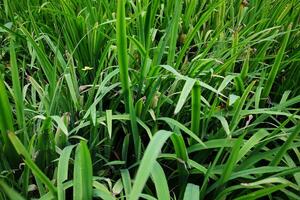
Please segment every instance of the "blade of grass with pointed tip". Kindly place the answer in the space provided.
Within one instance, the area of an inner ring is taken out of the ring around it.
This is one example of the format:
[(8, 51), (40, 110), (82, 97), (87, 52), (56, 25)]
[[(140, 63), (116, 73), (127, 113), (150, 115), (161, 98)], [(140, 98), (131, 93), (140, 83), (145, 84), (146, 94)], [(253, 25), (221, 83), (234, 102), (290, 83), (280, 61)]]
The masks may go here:
[(16, 151), (13, 147), (8, 137), (8, 132), (14, 130), (13, 123), (13, 119), (12, 112), (5, 86), (4, 81), (2, 78), (2, 74), (0, 74), (0, 125), (0, 132), (3, 143), (3, 152), (8, 161), (10, 165), (13, 165), (10, 167), (17, 167), (20, 161)]
[(240, 120), (241, 114), (242, 109), (249, 94), (251, 90), (255, 83), (255, 81), (253, 81), (246, 89), (243, 94), (241, 98), (239, 100), (237, 107), (235, 109), (233, 117), (231, 121), (230, 128), (231, 131), (233, 132), (237, 126)]
[(165, 117), (160, 117), (162, 118), (158, 118), (157, 120), (161, 120), (166, 122), (166, 123), (170, 125), (170, 127), (176, 126), (177, 127), (183, 131), (196, 141), (200, 144), (200, 145), (205, 147), (205, 145), (202, 141), (196, 134), (191, 131), (186, 127), (182, 124), (175, 120), (174, 119)]
[(193, 87), (195, 82), (197, 81), (194, 79), (190, 79), (189, 77), (186, 81), (181, 93), (175, 109), (174, 114), (180, 113), (179, 112), (182, 108), (185, 102)]
[(156, 133), (148, 145), (145, 151), (136, 175), (135, 179), (129, 198), (131, 200), (137, 200), (141, 196), (142, 192), (147, 180), (151, 173), (155, 164), (157, 158), (160, 152), (162, 147), (166, 141), (173, 133), (168, 131), (161, 130), (157, 132)]
[(74, 200), (80, 200), (84, 199), (86, 200), (90, 200), (92, 199), (93, 183), (92, 178), (93, 174), (92, 163), (89, 150), (87, 145), (85, 141), (81, 141), (77, 147), (76, 150), (75, 154), (74, 173), (74, 181), (73, 194)]
[(69, 134), (68, 130), (63, 120), (58, 116), (51, 116), (52, 119), (56, 122), (58, 127), (62, 130), (65, 135), (68, 136)]
[(56, 85), (56, 70), (55, 66), (52, 65), (47, 57), (47, 56), (40, 46), (35, 42), (31, 35), (26, 28), (22, 26), (21, 29), (22, 31), (25, 35), (27, 39), (33, 47), (36, 52), (38, 60), (39, 60), (40, 64), (42, 69), (45, 74), (50, 86), (50, 92), (49, 94), (51, 100), (53, 97)]
[(109, 136), (110, 139), (112, 136), (112, 110), (107, 110), (106, 113), (107, 127), (108, 132)]
[(93, 189), (93, 197), (99, 197), (106, 200), (114, 200), (116, 199), (110, 191), (102, 184), (96, 181), (93, 181), (93, 187), (96, 189)]
[(13, 131), (13, 118), (12, 113), (7, 94), (3, 79), (2, 78), (2, 73), (0, 76), (0, 92), (1, 90), (0, 97), (0, 108), (1, 112), (0, 117), (0, 125), (2, 136), (4, 143), (4, 144), (8, 144), (9, 140), (8, 141), (7, 131)]
[(234, 145), (232, 149), (231, 150), (230, 155), (226, 163), (220, 179), (220, 183), (222, 184), (226, 183), (229, 179), (231, 175), (232, 174), (236, 164), (238, 160), (239, 153), (241, 144), (242, 144), (244, 135), (242, 135), (237, 139), (239, 140), (236, 140)]
[(251, 138), (249, 138), (240, 150), (237, 161), (238, 161), (244, 157), (248, 152), (251, 148), (252, 148), (257, 144), (261, 141), (260, 140), (269, 135), (269, 134), (265, 129), (261, 129), (259, 130), (258, 131), (258, 132), (254, 134)]

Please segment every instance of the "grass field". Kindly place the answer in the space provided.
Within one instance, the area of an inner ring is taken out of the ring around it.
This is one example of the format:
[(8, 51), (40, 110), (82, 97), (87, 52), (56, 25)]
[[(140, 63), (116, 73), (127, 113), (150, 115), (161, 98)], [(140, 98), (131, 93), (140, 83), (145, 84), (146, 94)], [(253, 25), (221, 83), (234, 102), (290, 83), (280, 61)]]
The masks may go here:
[(275, 200), (300, 199), (300, 0), (77, 0), (0, 0), (0, 199), (19, 200), (23, 199), (60, 200), (68, 199), (83, 200), (95, 199), (114, 200), (136, 199), (161, 200), (177, 199), (190, 200), (217, 200), (234, 199), (238, 200), (269, 199)]

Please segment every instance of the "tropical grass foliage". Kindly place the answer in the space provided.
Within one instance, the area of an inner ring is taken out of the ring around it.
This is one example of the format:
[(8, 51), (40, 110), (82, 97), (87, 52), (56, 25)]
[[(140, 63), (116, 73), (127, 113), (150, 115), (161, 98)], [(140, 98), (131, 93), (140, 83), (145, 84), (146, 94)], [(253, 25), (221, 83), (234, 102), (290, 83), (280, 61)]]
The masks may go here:
[(300, 94), (300, 2), (296, 0), (180, 0), (176, 1), (158, 0), (26, 0), (1, 0), (0, 6), (0, 199), (73, 199), (77, 200), (86, 199), (127, 199), (131, 200), (144, 199), (185, 199), (300, 199), (300, 126), (299, 122)]

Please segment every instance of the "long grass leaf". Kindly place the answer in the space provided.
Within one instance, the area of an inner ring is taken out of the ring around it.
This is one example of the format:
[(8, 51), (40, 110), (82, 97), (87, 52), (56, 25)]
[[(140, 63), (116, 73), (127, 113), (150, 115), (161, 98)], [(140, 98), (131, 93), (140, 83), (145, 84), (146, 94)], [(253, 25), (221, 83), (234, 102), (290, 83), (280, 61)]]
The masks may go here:
[(154, 136), (150, 142), (146, 149), (138, 170), (136, 176), (131, 192), (129, 198), (131, 200), (137, 200), (141, 195), (146, 182), (152, 171), (155, 164), (157, 158), (160, 152), (162, 147), (166, 141), (172, 134), (172, 132), (171, 132), (160, 130)]
[(93, 172), (92, 167), (92, 163), (88, 147), (87, 146), (86, 142), (82, 141), (81, 141), (79, 145), (77, 146), (75, 154), (74, 173), (74, 181), (73, 196), (75, 200), (83, 200), (81, 199), (91, 200), (92, 198), (92, 193), (93, 189), (92, 185), (93, 181), (92, 180)]

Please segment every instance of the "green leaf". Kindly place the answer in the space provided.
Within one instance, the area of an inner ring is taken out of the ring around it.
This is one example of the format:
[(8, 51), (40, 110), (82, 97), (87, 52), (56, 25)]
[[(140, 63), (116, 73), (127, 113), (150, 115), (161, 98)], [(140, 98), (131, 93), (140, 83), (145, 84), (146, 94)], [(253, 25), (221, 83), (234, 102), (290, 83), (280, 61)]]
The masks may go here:
[(168, 184), (165, 173), (164, 173), (163, 169), (159, 164), (158, 162), (155, 162), (153, 169), (151, 173), (151, 177), (154, 183), (158, 199), (170, 200), (170, 197)]
[(112, 136), (112, 110), (108, 110), (107, 109), (106, 114), (107, 128), (109, 136), (110, 139)]
[(237, 198), (234, 199), (236, 200), (254, 200), (259, 198), (262, 197), (266, 196), (273, 193), (274, 192), (282, 189), (286, 187), (288, 185), (283, 184), (279, 184), (281, 185), (278, 185), (271, 187), (266, 188), (256, 191), (246, 195), (241, 196)]
[(81, 199), (91, 200), (92, 198), (92, 193), (93, 189), (92, 184), (93, 184), (92, 177), (93, 179), (92, 163), (89, 151), (87, 145), (85, 141), (81, 141), (78, 145), (76, 149), (75, 157), (74, 170), (74, 179), (73, 196), (75, 200), (83, 200)]
[(186, 81), (181, 93), (175, 109), (174, 114), (180, 113), (179, 112), (182, 108), (193, 87), (195, 82), (195, 79), (191, 79), (189, 77)]
[(183, 200), (198, 200), (200, 196), (200, 191), (199, 186), (191, 183), (188, 183), (186, 187), (184, 195)]
[(117, 21), (116, 30), (117, 40), (118, 56), (118, 60), (120, 72), (120, 76), (122, 87), (123, 95), (125, 99), (125, 106), (127, 113), (129, 110), (130, 116), (130, 120), (132, 132), (134, 140), (134, 143), (135, 151), (137, 159), (139, 159), (140, 155), (140, 141), (137, 124), (136, 119), (136, 115), (134, 106), (133, 101), (132, 93), (131, 93), (129, 77), (128, 70), (128, 66), (127, 43), (126, 26), (125, 13), (125, 5), (126, 1), (124, 0), (118, 0), (117, 7)]
[(142, 193), (142, 191), (146, 183), (146, 182), (152, 171), (156, 162), (156, 160), (160, 152), (163, 145), (166, 141), (173, 133), (168, 131), (161, 130), (157, 132), (156, 133), (150, 142), (146, 149), (137, 172), (133, 187), (132, 188), (129, 198), (131, 200), (138, 200)]
[(282, 158), (288, 149), (292, 147), (291, 146), (293, 142), (296, 138), (298, 135), (299, 137), (300, 129), (300, 122), (294, 129), (292, 133), (290, 134), (288, 138), (285, 142), (281, 147), (277, 154), (275, 155), (270, 164), (270, 166), (277, 166), (280, 162), (282, 159)]
[(192, 138), (197, 141), (200, 145), (205, 146), (205, 145), (198, 136), (187, 128), (182, 124), (175, 120), (174, 119), (165, 117), (160, 117), (162, 118), (158, 118), (157, 120), (161, 120), (167, 122), (170, 126), (172, 129), (174, 125), (175, 126), (182, 130), (183, 131), (187, 134)]
[(57, 181), (58, 199), (59, 200), (64, 200), (65, 198), (65, 191), (63, 185), (63, 183), (67, 180), (68, 176), (68, 170), (71, 153), (74, 147), (73, 144), (72, 146), (68, 146), (64, 148), (61, 154), (58, 162)]
[(25, 200), (19, 193), (7, 185), (4, 181), (0, 180), (0, 188), (4, 193), (5, 191), (5, 193), (9, 199), (14, 200)]
[(51, 181), (48, 178), (38, 167), (33, 161), (30, 156), (30, 155), (26, 149), (15, 134), (12, 132), (9, 133), (9, 138), (17, 152), (24, 157), (25, 164), (30, 168), (32, 172), (35, 176), (37, 178), (48, 187), (49, 191), (55, 196), (57, 195), (57, 191), (55, 187)]

